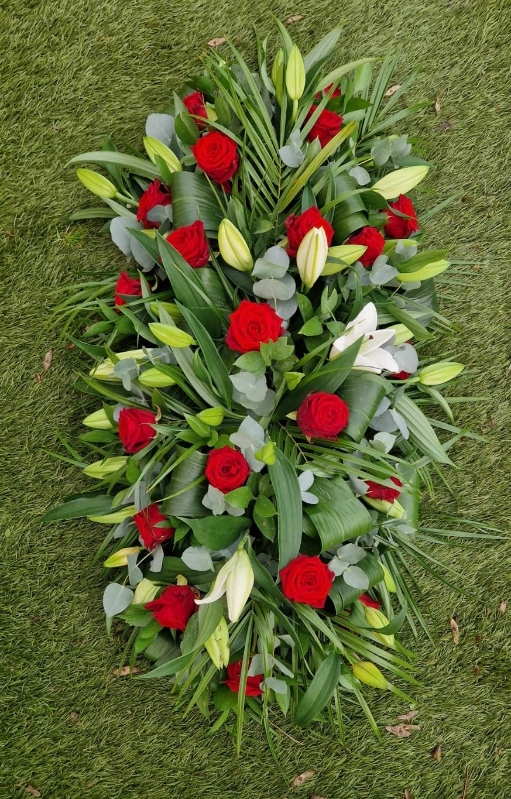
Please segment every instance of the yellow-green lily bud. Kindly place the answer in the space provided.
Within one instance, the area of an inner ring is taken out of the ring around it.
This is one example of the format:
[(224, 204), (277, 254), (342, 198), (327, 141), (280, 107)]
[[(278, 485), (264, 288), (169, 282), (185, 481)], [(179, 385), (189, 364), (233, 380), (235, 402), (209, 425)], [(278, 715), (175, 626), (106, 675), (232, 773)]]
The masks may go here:
[(413, 334), (405, 325), (401, 324), (393, 324), (392, 328), (394, 331), (394, 345), (398, 346), (408, 341), (413, 338)]
[(152, 162), (156, 164), (156, 157), (161, 158), (165, 163), (171, 173), (183, 170), (182, 169), (182, 165), (176, 155), (164, 144), (155, 138), (146, 136), (143, 140), (144, 146), (149, 157)]
[(161, 309), (165, 310), (171, 317), (173, 321), (177, 324), (182, 320), (182, 315), (178, 308), (174, 303), (161, 301), (151, 302), (149, 305), (150, 311), (156, 315), (159, 315)]
[(405, 514), (405, 510), (401, 504), (396, 499), (392, 503), (385, 500), (372, 499), (366, 496), (361, 497), (369, 506), (382, 513), (392, 518), (401, 519)]
[(328, 252), (328, 243), (326, 234), (323, 228), (314, 227), (309, 230), (300, 243), (296, 256), (297, 268), (304, 286), (311, 288), (323, 272), (327, 258)]
[(254, 453), (254, 457), (259, 461), (264, 463), (267, 465), (274, 465), (276, 461), (275, 449), (275, 445), (273, 441), (268, 441), (261, 449)]
[(387, 689), (387, 682), (385, 678), (378, 668), (372, 662), (358, 661), (351, 666), (355, 677), (365, 684), (383, 690)]
[(321, 275), (326, 276), (338, 273), (348, 265), (352, 264), (359, 260), (368, 247), (361, 245), (337, 245), (339, 246), (330, 247), (328, 251), (328, 258), (334, 258), (343, 261), (343, 263), (339, 263), (327, 260)]
[(453, 379), (463, 371), (465, 365), (455, 362), (442, 361), (423, 368), (419, 373), (419, 380), (421, 384), (428, 386), (436, 386), (448, 382)]
[(207, 118), (210, 123), (215, 122), (218, 120), (218, 116), (214, 108), (206, 103), (205, 107)]
[(286, 87), (289, 98), (294, 101), (298, 101), (302, 97), (305, 87), (306, 76), (303, 58), (297, 46), (293, 44), (288, 60), (286, 71)]
[(174, 325), (152, 322), (154, 323), (149, 323), (149, 327), (158, 340), (171, 347), (182, 348), (188, 347), (196, 343), (192, 336)]
[[(89, 372), (90, 376), (100, 380), (115, 382), (120, 382), (120, 378), (117, 378), (114, 374), (114, 362), (109, 358), (108, 357)], [(138, 360), (144, 360), (149, 356), (141, 349), (116, 353), (117, 358), (120, 360), (131, 358)]]
[(218, 234), (218, 243), (221, 256), (227, 264), (241, 272), (250, 272), (253, 267), (253, 259), (248, 246), (245, 240), (239, 230), (228, 219), (224, 218), (219, 225)]
[[(365, 606), (364, 611), (367, 622), (376, 630), (388, 626), (389, 621), (383, 612), (377, 609)], [(375, 631), (375, 636), (385, 645), (391, 648), (395, 647), (395, 640), (394, 635), (388, 635), (376, 632)]]
[(396, 279), (401, 283), (416, 283), (430, 279), (440, 274), (450, 266), (450, 262), (444, 259), (426, 265), (416, 271), (400, 273), (396, 275)]
[(82, 424), (88, 427), (95, 429), (99, 429), (110, 430), (113, 426), (104, 409), (102, 408), (97, 411), (88, 415), (83, 421)]
[(113, 554), (105, 561), (103, 565), (108, 568), (112, 568), (119, 567), (127, 565), (128, 561), (127, 559), (129, 555), (137, 554), (141, 551), (142, 547), (128, 547), (119, 550)]
[(153, 600), (158, 592), (159, 588), (158, 585), (144, 577), (137, 585), (134, 594), (131, 604), (144, 604)]
[(224, 617), (222, 617), (217, 627), (205, 644), (206, 649), (212, 661), (217, 669), (221, 669), (228, 665), (230, 655), (229, 636), (227, 623)]
[(284, 372), (283, 377), (289, 390), (293, 390), (305, 376), (305, 374), (298, 372)]
[(224, 410), (220, 407), (215, 407), (213, 408), (209, 408), (202, 411), (197, 414), (197, 418), (199, 419), (207, 425), (211, 427), (216, 427), (222, 424), (224, 417)]
[(397, 591), (395, 582), (393, 577), (388, 568), (380, 560), (380, 565), (383, 571), (384, 575), (384, 582), (386, 587), (389, 592), (394, 593)]
[(205, 423), (199, 419), (195, 417), (188, 414), (184, 414), (186, 420), (191, 429), (199, 436), (205, 438), (209, 438), (211, 431), (210, 427)]
[(83, 473), (90, 477), (98, 479), (102, 479), (117, 472), (125, 466), (128, 459), (128, 456), (115, 456), (100, 460), (93, 463), (84, 468)]
[(429, 166), (422, 165), (402, 168), (392, 171), (377, 181), (371, 188), (372, 191), (376, 191), (386, 199), (391, 200), (396, 198), (402, 194), (406, 194), (425, 178), (429, 170)]
[(283, 68), (284, 58), (284, 53), (282, 47), (276, 54), (272, 68), (271, 77), (275, 90), (275, 95), (278, 103), (281, 107), (282, 104), (284, 88), (284, 72)]
[(95, 523), (108, 524), (121, 524), (124, 520), (133, 516), (137, 512), (134, 504), (129, 506), (125, 506), (114, 513), (96, 516), (88, 516), (87, 518)]
[(115, 198), (117, 194), (117, 190), (114, 184), (104, 176), (92, 170), (84, 168), (81, 168), (76, 170), (77, 177), (84, 186), (92, 193), (104, 199), (111, 199)]
[(155, 367), (150, 367), (142, 372), (138, 379), (139, 383), (146, 387), (155, 388), (162, 388), (174, 385), (176, 381), (170, 376), (164, 373)]

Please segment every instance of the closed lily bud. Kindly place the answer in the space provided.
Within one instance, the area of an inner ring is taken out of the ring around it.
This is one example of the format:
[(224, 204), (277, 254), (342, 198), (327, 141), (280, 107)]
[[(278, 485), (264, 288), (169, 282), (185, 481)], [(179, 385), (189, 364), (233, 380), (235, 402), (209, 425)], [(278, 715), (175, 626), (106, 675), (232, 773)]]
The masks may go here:
[(293, 44), (288, 60), (286, 71), (286, 87), (289, 98), (294, 101), (298, 101), (302, 97), (305, 87), (306, 76), (303, 58), (297, 46)]
[(217, 627), (211, 636), (205, 643), (205, 647), (212, 661), (218, 670), (228, 665), (230, 655), (229, 636), (227, 623), (224, 617), (222, 617)]
[(385, 678), (378, 668), (372, 662), (358, 661), (352, 665), (352, 669), (355, 676), (361, 682), (370, 686), (383, 690), (387, 689), (387, 682)]
[(141, 547), (128, 547), (119, 550), (113, 554), (105, 561), (103, 565), (108, 568), (112, 568), (119, 567), (127, 565), (128, 561), (127, 559), (129, 555), (137, 554), (141, 551)]
[(218, 242), (220, 253), (225, 262), (239, 271), (246, 272), (250, 272), (253, 267), (253, 259), (248, 246), (245, 240), (239, 230), (228, 219), (224, 218), (219, 225), (218, 234)]
[(169, 346), (177, 348), (184, 348), (196, 343), (192, 336), (175, 326), (168, 324), (154, 322), (149, 324), (149, 327), (158, 340)]
[(83, 420), (82, 424), (93, 429), (97, 429), (110, 430), (113, 426), (104, 409), (103, 408), (89, 415)]
[(261, 449), (254, 453), (254, 457), (259, 461), (264, 463), (267, 465), (274, 465), (276, 461), (275, 449), (275, 445), (273, 441), (268, 441)]
[(168, 147), (158, 140), (152, 137), (144, 137), (143, 142), (147, 153), (150, 159), (153, 163), (156, 163), (156, 156), (162, 159), (171, 173), (183, 170), (182, 169), (182, 165), (176, 155)]
[(175, 385), (176, 380), (155, 367), (150, 367), (141, 373), (138, 379), (139, 383), (146, 387), (155, 388), (163, 388)]
[(393, 502), (389, 502), (385, 500), (372, 499), (364, 495), (362, 498), (369, 506), (382, 513), (392, 518), (401, 519), (405, 514), (405, 510), (401, 504), (396, 500)]
[(125, 466), (128, 459), (128, 456), (115, 456), (100, 460), (93, 463), (84, 468), (83, 473), (90, 477), (98, 479), (102, 479), (117, 472)]
[(423, 368), (419, 373), (419, 382), (424, 385), (431, 386), (439, 385), (447, 382), (453, 379), (464, 370), (464, 365), (460, 363), (444, 361)]
[(304, 285), (308, 288), (312, 287), (322, 273), (328, 256), (328, 243), (326, 234), (323, 228), (314, 227), (305, 235), (300, 244), (297, 252), (296, 259), (299, 274)]
[[(364, 611), (367, 622), (376, 630), (380, 628), (386, 627), (390, 622), (383, 612), (377, 609), (365, 606)], [(376, 637), (385, 645), (391, 648), (395, 647), (395, 639), (393, 634), (388, 635), (376, 632), (375, 633)]]
[(145, 577), (137, 584), (131, 604), (144, 604), (153, 600), (158, 592), (159, 588), (155, 583)]
[[(114, 382), (120, 382), (120, 379), (114, 375), (114, 362), (109, 358), (107, 358), (89, 371), (89, 375), (100, 380)], [(142, 360), (147, 358), (147, 354), (141, 349), (136, 350), (132, 350), (116, 353), (117, 358), (120, 360), (131, 358), (138, 360)]]
[(254, 583), (254, 575), (248, 554), (241, 546), (222, 567), (218, 573), (209, 595), (201, 599), (196, 599), (195, 603), (199, 605), (214, 602), (226, 594), (229, 620), (235, 623), (239, 618), (249, 597)]
[(284, 72), (283, 68), (284, 58), (284, 53), (281, 47), (276, 54), (272, 68), (271, 77), (275, 90), (275, 94), (278, 104), (282, 105), (284, 86)]
[(220, 407), (216, 407), (212, 408), (209, 408), (202, 411), (197, 414), (197, 418), (207, 425), (211, 427), (216, 427), (222, 424), (224, 417), (224, 410)]
[(381, 562), (379, 562), (384, 574), (384, 582), (386, 587), (389, 592), (394, 593), (397, 591), (395, 582), (393, 577), (388, 568)]
[(91, 521), (102, 524), (120, 524), (128, 518), (133, 517), (137, 511), (135, 505), (128, 505), (130, 506), (125, 506), (113, 513), (95, 516), (88, 516), (87, 518)]
[(92, 170), (81, 168), (76, 170), (77, 177), (84, 186), (92, 193), (104, 199), (113, 199), (117, 194), (117, 190), (114, 184), (104, 176)]
[(398, 346), (408, 341), (413, 338), (413, 334), (405, 325), (401, 324), (393, 324), (392, 327), (394, 331), (394, 345)]

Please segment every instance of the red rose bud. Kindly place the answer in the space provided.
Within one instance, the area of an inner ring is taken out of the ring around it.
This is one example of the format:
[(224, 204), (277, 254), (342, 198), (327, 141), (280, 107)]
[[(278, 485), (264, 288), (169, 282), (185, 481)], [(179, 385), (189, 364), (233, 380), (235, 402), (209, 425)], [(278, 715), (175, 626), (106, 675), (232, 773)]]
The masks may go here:
[[(222, 682), (233, 692), (239, 693), (242, 667), (242, 661), (241, 660), (227, 666), (227, 679)], [(247, 678), (245, 689), (245, 695), (254, 697), (262, 695), (263, 692), (260, 688), (260, 683), (264, 680), (264, 675), (261, 674), (248, 677)]]
[(161, 626), (177, 630), (184, 631), (189, 619), (198, 608), (195, 603), (195, 594), (192, 588), (187, 585), (171, 585), (166, 587), (160, 597), (146, 604), (145, 608), (152, 612), (153, 616)]
[(130, 454), (133, 454), (145, 448), (157, 434), (151, 425), (156, 424), (156, 417), (153, 411), (132, 408), (123, 408), (119, 415), (118, 434), (126, 452)]
[[(371, 499), (387, 501), (387, 502), (391, 503), (399, 497), (401, 491), (396, 489), (391, 488), (372, 481), (365, 481), (369, 489), (365, 495), (367, 497)], [(391, 481), (400, 488), (402, 487), (402, 482), (398, 479), (394, 477), (390, 477)]]
[[(307, 139), (311, 142), (318, 138), (322, 149), (340, 132), (342, 126), (343, 120), (339, 115), (327, 109), (323, 109), (313, 126), (307, 135)], [(308, 121), (316, 110), (318, 105), (312, 105), (306, 117)]]
[(247, 300), (242, 300), (239, 306), (230, 316), (230, 323), (226, 338), (226, 344), (230, 349), (243, 353), (251, 351), (259, 351), (261, 343), (275, 342), (284, 332), (281, 319), (269, 304), (252, 302)]
[(291, 214), (285, 221), (286, 232), (288, 240), (287, 252), (291, 257), (295, 257), (301, 242), (305, 236), (311, 229), (315, 227), (324, 229), (327, 239), (328, 246), (331, 244), (334, 233), (333, 227), (322, 215), (318, 208), (314, 206), (297, 216)]
[(408, 379), (411, 375), (412, 374), (407, 372), (403, 370), (402, 371), (388, 375), (390, 379), (404, 380)]
[(297, 412), (296, 421), (303, 434), (310, 438), (334, 439), (348, 425), (349, 409), (345, 402), (336, 395), (325, 392), (317, 392), (309, 395), (300, 405)]
[(149, 212), (156, 206), (160, 205), (165, 206), (172, 203), (172, 198), (170, 190), (156, 178), (148, 187), (139, 200), (137, 215), (137, 220), (143, 224), (144, 228), (150, 229), (159, 228), (160, 223), (151, 221), (148, 217)]
[(336, 87), (334, 88), (332, 93), (330, 94), (332, 90), (334, 84), (331, 83), (321, 91), (315, 95), (315, 99), (320, 100), (324, 98), (322, 97), (330, 95), (330, 100), (341, 96), (341, 91)]
[(142, 296), (141, 282), (139, 279), (131, 278), (126, 271), (122, 271), (119, 275), (115, 286), (114, 295), (114, 302), (116, 306), (127, 304), (123, 296)]
[(175, 530), (171, 527), (168, 519), (160, 511), (158, 506), (155, 502), (133, 516), (133, 520), (139, 532), (145, 548), (151, 550), (173, 537)]
[(317, 608), (323, 608), (334, 579), (334, 574), (325, 563), (320, 560), (319, 556), (310, 557), (305, 555), (299, 555), (280, 571), (281, 584), (282, 592), (287, 599)]
[[(183, 98), (183, 102), (189, 113), (195, 117), (194, 120), (200, 131), (204, 128), (207, 122), (207, 113), (203, 93), (196, 91), (191, 94)], [(201, 117), (203, 119), (198, 119), (197, 117)]]
[[(388, 237), (394, 239), (403, 239), (407, 238), (413, 233), (419, 230), (419, 225), (413, 204), (409, 197), (402, 193), (396, 201), (389, 203), (390, 208), (387, 212), (387, 223), (384, 229)], [(410, 218), (405, 218), (393, 213), (390, 209), (395, 209)]]
[(379, 609), (380, 605), (378, 601), (372, 599), (369, 595), (364, 593), (358, 597), (359, 601), (367, 607), (375, 609)]
[(359, 259), (363, 266), (367, 268), (373, 264), (376, 259), (382, 254), (385, 244), (385, 240), (381, 233), (374, 227), (367, 226), (362, 228), (360, 232), (349, 237), (346, 242), (346, 244), (367, 246), (367, 249)]
[(205, 233), (203, 221), (197, 220), (190, 225), (181, 227), (171, 231), (165, 239), (180, 253), (190, 266), (194, 268), (204, 267), (207, 263), (210, 257), (209, 245)]
[(197, 140), (196, 144), (190, 147), (198, 166), (209, 178), (222, 185), (231, 179), (237, 170), (239, 161), (236, 142), (228, 136), (218, 131), (212, 131)]
[(228, 446), (211, 450), (208, 456), (205, 472), (206, 479), (208, 480), (209, 484), (226, 494), (235, 489), (244, 485), (250, 474), (251, 470), (249, 464), (240, 452)]

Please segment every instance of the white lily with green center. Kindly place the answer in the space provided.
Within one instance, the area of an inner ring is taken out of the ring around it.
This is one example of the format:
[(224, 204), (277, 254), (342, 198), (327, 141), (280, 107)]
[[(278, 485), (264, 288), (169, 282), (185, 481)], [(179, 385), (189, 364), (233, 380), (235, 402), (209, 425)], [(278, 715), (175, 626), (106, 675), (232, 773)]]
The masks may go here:
[(254, 575), (249, 556), (241, 542), (236, 552), (222, 567), (218, 573), (210, 593), (202, 599), (194, 600), (197, 605), (210, 603), (219, 599), (226, 593), (229, 620), (234, 622), (238, 620), (249, 597), (254, 583)]
[(347, 326), (342, 336), (335, 340), (329, 355), (330, 360), (336, 357), (362, 337), (363, 341), (353, 366), (354, 369), (380, 374), (384, 370), (394, 373), (399, 372), (399, 366), (389, 351), (383, 349), (383, 345), (390, 341), (395, 333), (394, 328), (377, 329), (378, 321), (376, 307), (371, 301), (362, 310)]

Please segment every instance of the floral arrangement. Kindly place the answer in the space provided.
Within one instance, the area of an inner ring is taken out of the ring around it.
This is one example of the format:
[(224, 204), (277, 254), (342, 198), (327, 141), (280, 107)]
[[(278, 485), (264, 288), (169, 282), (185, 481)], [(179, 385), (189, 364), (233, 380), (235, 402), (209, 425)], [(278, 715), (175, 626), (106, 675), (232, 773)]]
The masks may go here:
[[(269, 68), (266, 41), (257, 41), (257, 72), (252, 71), (232, 44), (224, 60), (215, 49), (206, 56), (204, 73), (191, 77), (162, 112), (148, 116), (144, 146), (147, 156), (122, 153), (108, 140), (100, 150), (75, 157), (71, 163), (103, 165), (109, 177), (80, 166), (77, 177), (106, 204), (73, 214), (73, 219), (104, 219), (113, 241), (130, 261), (118, 277), (82, 284), (64, 305), (86, 325), (82, 339), (71, 338), (95, 363), (80, 377), (76, 387), (94, 398), (94, 410), (82, 421), (89, 430), (78, 438), (91, 450), (87, 460), (71, 446), (72, 460), (96, 485), (46, 514), (47, 521), (85, 517), (108, 529), (97, 555), (113, 575), (102, 597), (108, 624), (121, 619), (131, 628), (126, 650), (131, 666), (142, 653), (154, 666), (137, 679), (168, 678), (185, 704), (233, 729), (239, 750), (246, 719), (261, 718), (272, 746), (271, 714), (276, 707), (301, 727), (322, 716), (341, 726), (347, 706), (358, 701), (377, 732), (365, 695), (365, 685), (407, 697), (391, 679), (412, 681), (411, 656), (396, 636), (403, 623), (426, 625), (416, 599), (410, 564), (437, 568), (424, 543), (452, 537), (457, 531), (419, 526), (419, 499), (422, 487), (431, 488), (431, 472), (451, 463), (447, 451), (464, 433), (454, 425), (451, 406), (440, 390), (463, 371), (463, 364), (421, 355), (423, 345), (452, 327), (439, 311), (433, 279), (449, 268), (445, 250), (424, 248), (422, 226), (409, 193), (427, 176), (431, 164), (415, 153), (407, 135), (390, 133), (425, 104), (402, 104), (414, 75), (389, 89), (396, 61), (366, 58), (328, 71), (325, 65), (335, 49), (340, 30), (330, 32), (304, 57), (280, 23), (281, 44)], [(436, 404), (448, 421), (425, 415)]]

